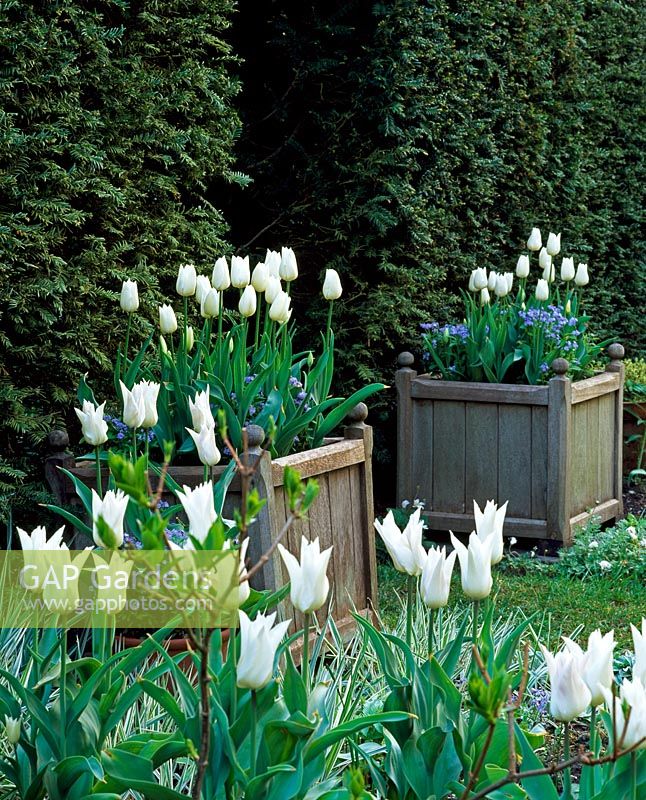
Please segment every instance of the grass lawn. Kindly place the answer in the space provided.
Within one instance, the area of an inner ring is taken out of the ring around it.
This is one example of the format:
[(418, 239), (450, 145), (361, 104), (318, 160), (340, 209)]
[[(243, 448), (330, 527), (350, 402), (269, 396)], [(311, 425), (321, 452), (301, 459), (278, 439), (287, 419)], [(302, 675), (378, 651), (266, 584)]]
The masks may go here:
[[(581, 625), (584, 636), (578, 635), (579, 641), (599, 626), (603, 632), (614, 627), (618, 647), (616, 653), (633, 647), (629, 623), (639, 625), (642, 616), (646, 616), (646, 586), (634, 581), (619, 581), (608, 578), (589, 578), (585, 580), (564, 576), (555, 566), (539, 564), (535, 568), (512, 567), (508, 564), (501, 569), (494, 569), (494, 591), (499, 610), (519, 611), (527, 617), (538, 612), (537, 622), (543, 620), (544, 642), (554, 649), (561, 634), (569, 635)], [(406, 577), (394, 570), (390, 563), (378, 564), (380, 613), (388, 627), (395, 624), (405, 593)], [(465, 603), (461, 590), (458, 565), (456, 564), (453, 580), (450, 603)]]

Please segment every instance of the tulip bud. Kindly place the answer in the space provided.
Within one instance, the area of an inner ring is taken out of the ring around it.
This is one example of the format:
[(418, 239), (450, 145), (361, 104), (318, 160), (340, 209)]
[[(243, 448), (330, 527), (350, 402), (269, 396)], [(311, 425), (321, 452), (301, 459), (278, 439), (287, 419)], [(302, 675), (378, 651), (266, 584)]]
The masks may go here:
[(553, 264), (549, 264), (551, 265), (546, 265), (543, 271), (542, 278), (549, 283), (554, 282), (555, 276), (555, 268)]
[(180, 265), (176, 285), (176, 289), (178, 294), (183, 297), (193, 296), (196, 292), (197, 278), (196, 269), (193, 264)]
[(508, 502), (505, 502), (499, 509), (494, 500), (490, 500), (486, 503), (484, 511), (481, 510), (477, 502), (473, 500), (475, 525), (478, 538), (483, 542), (492, 536), (491, 560), (492, 566), (502, 561), (504, 549), (503, 530)]
[(270, 319), (281, 324), (288, 322), (292, 312), (290, 308), (291, 298), (286, 292), (281, 291), (276, 297), (272, 303), (269, 310)]
[(422, 510), (418, 507), (409, 519), (403, 533), (394, 520), (393, 512), (389, 511), (383, 521), (375, 520), (374, 525), (382, 539), (396, 570), (412, 576), (419, 576), (422, 572), (427, 556), (422, 544), (424, 524), (420, 517)]
[(221, 456), (216, 444), (215, 431), (213, 427), (207, 426), (203, 426), (199, 433), (189, 428), (186, 429), (196, 445), (198, 456), (202, 464), (209, 466), (213, 466), (219, 463)]
[(590, 691), (578, 672), (575, 659), (570, 652), (563, 651), (558, 653), (554, 656), (541, 644), (541, 649), (545, 658), (549, 674), (551, 691), (550, 710), (553, 717), (558, 721), (569, 722), (581, 715), (590, 704), (591, 696)]
[(542, 242), (540, 229), (536, 227), (532, 229), (529, 239), (527, 241), (527, 249), (531, 251), (539, 251), (542, 246)]
[(535, 294), (536, 299), (540, 301), (546, 301), (549, 297), (549, 286), (547, 280), (543, 279), (538, 279)]
[(539, 254), (539, 266), (544, 270), (551, 267), (552, 262), (552, 258), (547, 251), (546, 247), (542, 247)]
[[(637, 750), (646, 749), (646, 686), (637, 677), (632, 680), (624, 679), (619, 690), (619, 697), (614, 697), (608, 689), (604, 689), (604, 698), (609, 713), (614, 719), (613, 727), (622, 738), (622, 749), (629, 749), (635, 746)], [(628, 708), (630, 713), (624, 713), (624, 707)]]
[[(124, 534), (124, 519), (128, 504), (128, 496), (120, 489), (116, 491), (108, 490), (102, 499), (93, 488), (92, 490), (91, 501), (93, 524), (93, 538), (97, 546), (113, 549), (119, 548), (123, 544)], [(108, 527), (115, 538), (111, 541), (105, 542), (101, 537), (97, 523), (100, 517)]]
[(323, 295), (326, 300), (330, 301), (334, 301), (340, 298), (342, 294), (342, 288), (339, 276), (336, 270), (332, 269), (326, 269), (326, 272), (323, 287)]
[(14, 745), (18, 743), (21, 733), (21, 723), (20, 718), (13, 718), (5, 714), (5, 734), (10, 744)]
[(479, 291), (487, 287), (488, 283), (486, 268), (482, 267), (476, 269), (475, 272), (474, 282), (475, 288)]
[(147, 429), (154, 427), (158, 423), (157, 402), (160, 388), (160, 384), (151, 381), (141, 380), (133, 388), (133, 394), (143, 403), (144, 411), (144, 418), (140, 427)]
[(574, 280), (576, 285), (582, 287), (586, 286), (589, 282), (588, 267), (587, 263), (579, 263), (577, 269), (576, 275)]
[(165, 304), (159, 307), (159, 321), (160, 329), (162, 334), (171, 334), (175, 332), (178, 326), (176, 316), (174, 311), (170, 305)]
[(183, 507), (189, 522), (189, 534), (200, 543), (204, 543), (212, 526), (217, 518), (214, 503), (212, 482), (208, 481), (192, 489), (184, 484), (183, 491), (177, 491), (177, 496)]
[(514, 276), (513, 272), (506, 272), (505, 271), (504, 276), (507, 282), (507, 287), (508, 293), (512, 292)]
[(490, 295), (488, 290), (486, 287), (481, 290), (480, 295), (480, 305), (482, 306), (486, 305), (490, 303)]
[(247, 285), (242, 294), (239, 303), (239, 310), (242, 316), (246, 318), (253, 316), (255, 314), (257, 305), (256, 296), (256, 291), (252, 285)]
[(189, 353), (191, 352), (194, 346), (195, 341), (194, 334), (194, 330), (192, 326), (187, 326), (186, 333), (186, 352)]
[(525, 253), (519, 256), (516, 267), (516, 273), (517, 277), (522, 278), (527, 278), (529, 274), (530, 268), (530, 264), (529, 257)]
[(504, 298), (508, 293), (508, 286), (506, 278), (502, 273), (496, 276), (495, 294), (499, 298)]
[(472, 600), (482, 600), (490, 594), (493, 583), (491, 568), (492, 553), (495, 540), (493, 536), (489, 536), (483, 542), (474, 531), (470, 534), (468, 548), (463, 544), (450, 532), (451, 541), (457, 553), (461, 571), (461, 583), (464, 594)]
[(194, 400), (189, 398), (188, 402), (194, 430), (199, 434), (204, 427), (215, 428), (215, 423), (210, 404), (210, 389), (208, 385), (204, 391), (196, 393)]
[(129, 427), (135, 429), (140, 427), (145, 417), (145, 410), (143, 396), (130, 391), (123, 382), (119, 380), (123, 402), (123, 415), (122, 413), (123, 422)]
[(471, 274), (470, 275), (468, 286), (468, 291), (473, 292), (477, 291), (475, 284), (475, 282), (476, 270), (472, 270)]
[(602, 636), (598, 629), (589, 634), (587, 651), (584, 652), (578, 644), (567, 637), (563, 637), (568, 651), (575, 657), (577, 670), (587, 686), (591, 694), (590, 705), (599, 706), (604, 701), (603, 688), (610, 690), (614, 677), (613, 666), (614, 630)]
[(88, 400), (83, 400), (82, 409), (74, 409), (77, 416), (81, 424), (83, 436), (88, 444), (96, 447), (99, 446), (107, 441), (107, 436), (108, 426), (104, 419), (104, 414), (105, 402), (99, 406), (95, 407), (93, 403)]
[(281, 253), (281, 261), (279, 271), (279, 275), (281, 279), (287, 282), (293, 282), (298, 276), (298, 271), (296, 258), (293, 249), (285, 247), (283, 247)]
[(211, 288), (202, 299), (201, 304), (201, 315), (203, 318), (210, 319), (219, 315), (220, 299), (219, 292), (215, 289)]
[(568, 282), (574, 279), (575, 275), (575, 271), (574, 262), (573, 258), (564, 257), (562, 260), (561, 267), (560, 275), (562, 281)]
[(447, 558), (445, 546), (442, 549), (431, 547), (428, 552), (421, 576), (419, 589), (422, 600), (427, 607), (433, 609), (442, 608), (448, 604), (450, 589), (451, 577), (457, 553), (455, 549)]
[(280, 272), (281, 256), (278, 252), (267, 249), (266, 253), (265, 262), (269, 276), (280, 278)]
[(548, 238), (546, 246), (547, 253), (551, 256), (555, 256), (559, 254), (561, 245), (561, 233), (557, 234), (550, 232)]
[(497, 278), (497, 274), (493, 269), (489, 274), (488, 278), (487, 287), (490, 293), (491, 292), (495, 291), (496, 284)]
[(303, 613), (309, 613), (317, 611), (325, 604), (329, 591), (330, 585), (326, 574), (332, 550), (332, 546), (321, 552), (318, 538), (311, 542), (302, 536), (301, 545), (301, 557), (300, 562), (282, 545), (278, 544), (279, 553), (287, 569), (290, 579), (290, 597), (292, 605)]
[(266, 290), (269, 273), (268, 269), (263, 262), (259, 262), (254, 269), (251, 278), (251, 284), (257, 293), (262, 293)]
[(565, 314), (569, 316), (571, 313), (571, 301), (568, 299), (565, 306)]
[(231, 282), (226, 258), (222, 256), (216, 260), (212, 275), (212, 287), (221, 292), (229, 288)]
[(122, 285), (120, 300), (120, 306), (123, 311), (130, 313), (137, 311), (139, 304), (138, 289), (137, 282), (132, 280), (125, 280)]
[(159, 339), (160, 347), (161, 351), (165, 354), (168, 354), (168, 347), (166, 341), (164, 337), (160, 335)]
[(198, 275), (196, 281), (196, 289), (195, 293), (196, 301), (201, 305), (207, 293), (210, 291), (211, 287), (210, 281), (208, 277), (203, 275)]
[(233, 256), (231, 260), (231, 282), (234, 287), (241, 289), (246, 287), (250, 282), (250, 269), (249, 256), (241, 257), (237, 256)]
[(265, 292), (265, 300), (270, 306), (282, 290), (280, 278), (269, 275), (267, 282), (267, 286)]
[(641, 627), (641, 631), (635, 626), (631, 624), (631, 629), (634, 647), (635, 660), (633, 668), (633, 678), (638, 678), (646, 686), (646, 618), (642, 618)]
[(266, 616), (259, 612), (252, 622), (245, 612), (240, 609), (240, 653), (236, 669), (237, 686), (254, 690), (260, 690), (269, 683), (272, 677), (275, 657), (279, 645), (292, 621), (287, 620), (274, 625), (276, 617), (275, 612)]
[(67, 544), (63, 541), (63, 537), (65, 526), (60, 527), (48, 540), (45, 526), (39, 526), (32, 530), (31, 534), (18, 527), (17, 528), (22, 551), (35, 551), (37, 552), (51, 550), (69, 550)]

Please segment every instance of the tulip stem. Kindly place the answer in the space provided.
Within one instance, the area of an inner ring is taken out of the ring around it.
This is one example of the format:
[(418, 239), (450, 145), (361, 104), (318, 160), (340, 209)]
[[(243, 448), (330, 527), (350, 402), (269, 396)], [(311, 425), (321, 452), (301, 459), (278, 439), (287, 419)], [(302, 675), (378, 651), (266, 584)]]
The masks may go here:
[(637, 751), (633, 750), (630, 754), (631, 764), (631, 800), (637, 800)]
[(250, 747), (250, 776), (254, 778), (256, 769), (256, 754), (257, 746), (256, 742), (257, 726), (257, 699), (256, 690), (251, 689), (251, 718)]
[(409, 648), (412, 648), (412, 629), (413, 605), (415, 582), (414, 576), (410, 575), (408, 576), (407, 595), (407, 604), (406, 627), (406, 642)]
[(100, 446), (96, 446), (95, 451), (96, 472), (97, 488), (97, 492), (101, 499), (103, 495), (102, 490), (102, 481), (101, 470), (100, 453), (101, 449)]
[(590, 723), (590, 750), (596, 758), (596, 707), (592, 706), (591, 710)]
[(438, 617), (438, 649), (442, 649), (443, 635), (443, 608), (440, 607)]
[[(480, 600), (474, 600), (473, 605), (473, 616), (472, 639), (472, 644), (474, 648), (477, 648), (478, 634), (478, 623)], [(476, 663), (475, 654), (472, 657), (472, 672), (475, 672), (477, 667)]]
[(133, 428), (132, 434), (133, 452), (132, 458), (134, 463), (137, 459), (137, 429)]
[(434, 609), (430, 607), (428, 615), (428, 644), (429, 660), (430, 660), (434, 651)]
[(259, 343), (260, 329), (260, 321), (262, 308), (263, 296), (262, 294), (258, 294), (257, 306), (256, 315), (255, 325), (254, 348), (254, 353), (257, 351)]
[(66, 682), (67, 632), (64, 628), (61, 633), (60, 672), (60, 682), (59, 680), (60, 692), (59, 708), (60, 714), (60, 737), (61, 759), (66, 759), (66, 699)]
[(329, 304), (327, 320), (327, 333), (326, 338), (329, 348), (330, 340), (330, 335), (332, 326), (332, 322), (333, 308), (334, 301), (329, 301)]
[(303, 682), (307, 693), (309, 690), (309, 643), (310, 621), (310, 613), (304, 613), (304, 622), (303, 643), (301, 667)]
[(220, 292), (219, 306), (218, 321), (218, 342), (221, 342), (222, 338), (223, 330), (223, 292)]
[[(571, 768), (567, 767), (564, 772), (563, 778), (564, 794), (564, 800), (570, 800), (571, 796)], [(570, 757), (570, 722), (564, 722), (564, 760), (568, 761)]]
[(131, 329), (132, 317), (132, 313), (128, 314), (125, 342), (124, 352), (123, 367), (124, 377), (127, 372), (127, 364), (129, 345), (129, 341)]

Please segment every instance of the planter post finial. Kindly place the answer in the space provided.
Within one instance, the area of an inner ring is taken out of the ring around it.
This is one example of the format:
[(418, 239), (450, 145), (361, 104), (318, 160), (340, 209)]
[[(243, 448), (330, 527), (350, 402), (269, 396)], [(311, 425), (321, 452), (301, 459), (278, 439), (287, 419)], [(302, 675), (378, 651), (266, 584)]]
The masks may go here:
[(625, 354), (624, 347), (619, 343), (613, 343), (607, 348), (607, 352), (611, 360), (606, 367), (606, 371), (611, 372), (622, 372), (623, 368), (623, 361)]

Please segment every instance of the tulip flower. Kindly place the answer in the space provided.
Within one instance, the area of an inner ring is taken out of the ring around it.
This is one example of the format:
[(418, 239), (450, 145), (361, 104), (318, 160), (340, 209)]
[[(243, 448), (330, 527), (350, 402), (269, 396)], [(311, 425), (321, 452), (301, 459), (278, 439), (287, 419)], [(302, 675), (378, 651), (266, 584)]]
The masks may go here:
[(206, 295), (211, 289), (211, 285), (210, 281), (208, 277), (204, 275), (198, 275), (196, 281), (196, 288), (195, 293), (196, 301), (201, 305)]
[[(116, 491), (108, 490), (102, 499), (93, 488), (92, 491), (91, 501), (93, 524), (93, 537), (96, 545), (104, 548), (115, 549), (123, 545), (124, 533), (124, 519), (128, 504), (128, 496), (120, 489)], [(107, 525), (113, 535), (109, 542), (102, 539), (98, 526), (99, 517)]]
[(417, 508), (410, 518), (403, 532), (396, 524), (392, 511), (389, 511), (382, 523), (375, 519), (374, 525), (380, 535), (397, 571), (413, 576), (419, 576), (422, 572), (427, 556), (422, 544), (424, 524), (420, 517), (422, 508)]
[(184, 484), (182, 493), (178, 491), (177, 495), (189, 520), (189, 534), (197, 541), (203, 545), (213, 524), (217, 517), (214, 505), (212, 481), (208, 481), (192, 489)]
[(95, 407), (93, 403), (88, 400), (84, 400), (82, 404), (82, 409), (74, 408), (75, 412), (81, 424), (83, 436), (88, 444), (98, 447), (107, 441), (107, 436), (108, 426), (104, 419), (104, 414), (105, 402)]
[(199, 432), (186, 427), (186, 429), (196, 445), (198, 456), (202, 464), (209, 467), (216, 465), (221, 459), (221, 454), (217, 447), (214, 427), (203, 425)]
[(574, 279), (575, 275), (574, 259), (565, 257), (562, 259), (560, 275), (562, 281), (568, 282)]
[(592, 697), (589, 689), (577, 669), (577, 659), (569, 651), (562, 651), (553, 656), (542, 644), (541, 647), (548, 669), (551, 691), (550, 710), (551, 714), (556, 720), (568, 723), (583, 713), (590, 704)]
[(531, 251), (539, 251), (542, 246), (542, 242), (540, 229), (536, 227), (532, 229), (530, 236), (527, 241), (527, 249)]
[(133, 394), (143, 401), (144, 411), (144, 418), (139, 427), (147, 429), (155, 426), (158, 421), (157, 402), (160, 389), (160, 384), (155, 382), (142, 380), (137, 383), (133, 388)]
[(282, 247), (281, 254), (281, 260), (279, 270), (279, 275), (281, 279), (287, 282), (293, 282), (298, 276), (298, 271), (296, 257), (292, 248)]
[(487, 273), (485, 267), (477, 268), (476, 267), (474, 281), (475, 288), (479, 291), (487, 287), (488, 283)]
[[(637, 750), (646, 749), (646, 686), (638, 677), (632, 680), (624, 679), (619, 690), (619, 697), (613, 697), (612, 693), (607, 688), (603, 691), (606, 706), (610, 715), (614, 717), (618, 741), (623, 735), (622, 748), (624, 750), (634, 747), (640, 743)], [(624, 704), (630, 711), (630, 715), (624, 714)]]
[(490, 293), (491, 292), (495, 291), (497, 280), (497, 273), (493, 270), (489, 273), (487, 287)]
[(21, 733), (21, 722), (19, 718), (15, 718), (5, 715), (5, 734), (10, 744), (14, 745), (18, 743)]
[(508, 295), (509, 291), (508, 286), (508, 282), (503, 274), (496, 275), (495, 296), (501, 299)]
[(265, 615), (258, 613), (252, 622), (245, 612), (240, 609), (240, 653), (236, 669), (238, 687), (259, 690), (268, 684), (272, 677), (276, 652), (289, 627), (291, 620), (280, 622), (275, 625), (276, 613)]
[(300, 562), (282, 545), (278, 543), (278, 550), (289, 574), (291, 586), (290, 591), (291, 604), (305, 615), (317, 611), (325, 604), (329, 592), (330, 584), (326, 574), (333, 547), (321, 551), (318, 537), (312, 543), (302, 536), (301, 543)]
[(264, 293), (266, 289), (269, 276), (269, 272), (267, 267), (263, 262), (259, 262), (254, 269), (251, 278), (251, 284), (257, 293)]
[(139, 304), (138, 289), (137, 282), (132, 280), (125, 280), (122, 285), (120, 300), (120, 308), (127, 313), (133, 313), (138, 310)]
[(202, 299), (200, 308), (201, 316), (206, 319), (211, 319), (217, 316), (219, 312), (220, 302), (220, 293), (215, 289), (211, 288), (204, 296)]
[(525, 253), (519, 256), (516, 267), (516, 274), (518, 278), (527, 278), (529, 274), (530, 268), (530, 264), (529, 257)]
[(428, 551), (421, 575), (420, 586), (420, 594), (423, 602), (429, 609), (438, 609), (448, 605), (451, 578), (457, 553), (455, 550), (446, 557), (446, 546), (441, 549), (432, 547)]
[(237, 256), (233, 256), (231, 260), (231, 283), (236, 288), (243, 289), (251, 282), (249, 255), (244, 257)]
[(271, 305), (278, 295), (281, 293), (282, 289), (281, 281), (278, 277), (270, 275), (268, 278), (265, 293), (265, 299), (268, 304)]
[(490, 535), (483, 542), (474, 531), (470, 534), (468, 548), (463, 544), (450, 532), (451, 541), (456, 551), (460, 563), (462, 588), (465, 595), (473, 601), (479, 601), (486, 598), (490, 594), (493, 584), (491, 569), (492, 552), (496, 537)]
[(18, 527), (17, 529), (22, 550), (26, 551), (69, 550), (67, 545), (63, 540), (65, 525), (58, 529), (48, 540), (45, 526), (37, 526), (30, 534)]
[(547, 280), (543, 279), (538, 279), (535, 293), (536, 299), (540, 301), (546, 301), (549, 297), (549, 286)]
[(560, 251), (561, 245), (561, 233), (557, 234), (550, 232), (548, 238), (546, 246), (547, 253), (552, 257), (558, 255)]
[(175, 313), (173, 309), (170, 305), (165, 304), (159, 307), (159, 320), (160, 330), (162, 334), (166, 335), (174, 333), (177, 329), (178, 325)]
[(189, 399), (189, 408), (191, 415), (194, 430), (199, 434), (203, 427), (208, 427), (215, 428), (215, 423), (210, 404), (210, 388), (208, 385), (204, 391), (196, 393), (194, 400)]
[(231, 281), (227, 261), (225, 257), (221, 257), (216, 260), (213, 271), (211, 281), (213, 288), (220, 292), (225, 291), (231, 285)]
[(499, 509), (493, 499), (487, 502), (483, 512), (477, 503), (474, 499), (473, 503), (474, 509), (474, 514), (477, 536), (483, 542), (492, 536), (491, 564), (494, 565), (498, 563), (502, 560), (504, 550), (503, 529), (508, 502), (507, 500)]
[(339, 299), (342, 294), (342, 285), (337, 271), (333, 269), (326, 269), (325, 279), (323, 285), (323, 295), (326, 300), (331, 301)]
[(129, 390), (121, 380), (119, 380), (123, 402), (123, 413), (122, 415), (124, 423), (129, 427), (133, 429), (139, 428), (142, 424), (146, 414), (143, 395)]
[(289, 321), (292, 312), (290, 308), (291, 300), (290, 296), (285, 292), (281, 291), (276, 297), (270, 306), (269, 313), (270, 319), (281, 324), (283, 324)]
[(589, 635), (587, 649), (585, 653), (577, 643), (567, 637), (563, 637), (568, 651), (574, 656), (578, 672), (589, 689), (591, 696), (590, 706), (599, 706), (604, 700), (603, 689), (610, 690), (614, 678), (613, 667), (614, 631), (609, 632), (603, 636), (598, 628)]
[(280, 274), (281, 254), (276, 251), (274, 251), (267, 249), (265, 259), (265, 264), (267, 268), (269, 276), (279, 278)]
[(589, 282), (588, 267), (587, 263), (579, 263), (577, 269), (574, 281), (576, 285), (582, 287), (586, 286)]
[(477, 290), (475, 283), (476, 271), (477, 270), (472, 270), (470, 276), (468, 286), (468, 291), (472, 292), (476, 292)]
[(508, 294), (512, 291), (513, 286), (514, 274), (513, 272), (505, 272), (504, 274), (507, 284)]
[[(239, 549), (239, 577), (242, 578), (246, 573), (246, 565), (247, 553), (250, 540), (248, 536), (242, 543)], [(247, 600), (251, 594), (251, 590), (247, 579), (240, 581), (238, 591), (238, 607), (242, 606)], [(231, 550), (234, 543), (232, 539), (228, 539), (224, 541), (223, 550)]]
[(490, 296), (489, 291), (487, 287), (486, 287), (481, 290), (480, 295), (480, 306), (488, 305), (490, 302)]
[(638, 678), (646, 686), (646, 618), (642, 618), (641, 629), (641, 633), (638, 628), (631, 624), (631, 628), (635, 655), (635, 662), (633, 668), (633, 678)]
[(196, 267), (192, 264), (180, 265), (176, 285), (176, 290), (179, 295), (183, 297), (193, 296), (196, 292), (197, 280)]
[(241, 315), (246, 318), (253, 316), (256, 312), (257, 305), (256, 296), (256, 291), (251, 284), (246, 286), (240, 298), (239, 305), (239, 310)]
[(539, 265), (544, 271), (543, 277), (547, 280), (550, 280), (544, 273), (550, 274), (552, 265), (552, 258), (547, 251), (548, 250), (544, 247), (540, 249), (539, 258)]

